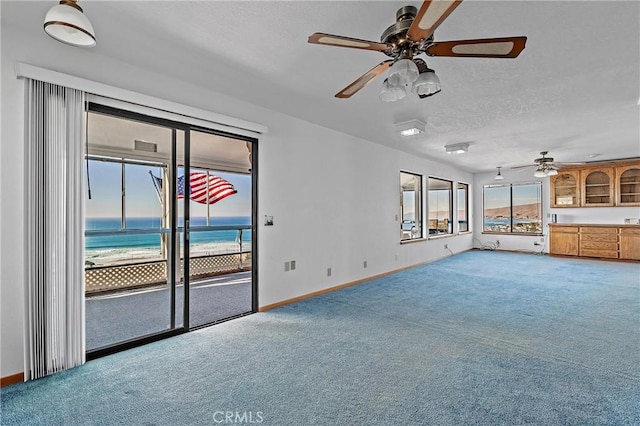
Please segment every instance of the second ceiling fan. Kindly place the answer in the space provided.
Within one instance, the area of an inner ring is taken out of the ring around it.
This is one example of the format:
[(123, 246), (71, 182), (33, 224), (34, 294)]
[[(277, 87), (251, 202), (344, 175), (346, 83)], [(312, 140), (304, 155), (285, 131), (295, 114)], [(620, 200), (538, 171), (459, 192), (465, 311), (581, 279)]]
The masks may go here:
[(308, 38), (308, 43), (377, 51), (384, 53), (392, 59), (386, 60), (375, 66), (339, 92), (335, 96), (339, 98), (350, 98), (378, 76), (391, 68), (388, 78), (384, 81), (380, 97), (384, 101), (395, 101), (403, 98), (408, 88), (422, 99), (440, 91), (440, 82), (434, 71), (428, 67), (424, 60), (415, 57), (423, 53), (429, 56), (501, 58), (516, 58), (525, 47), (526, 36), (435, 42), (433, 35), (435, 30), (463, 0), (426, 0), (419, 10), (413, 6), (405, 6), (396, 11), (396, 22), (387, 28), (380, 37), (381, 42), (376, 42), (322, 33), (314, 33)]

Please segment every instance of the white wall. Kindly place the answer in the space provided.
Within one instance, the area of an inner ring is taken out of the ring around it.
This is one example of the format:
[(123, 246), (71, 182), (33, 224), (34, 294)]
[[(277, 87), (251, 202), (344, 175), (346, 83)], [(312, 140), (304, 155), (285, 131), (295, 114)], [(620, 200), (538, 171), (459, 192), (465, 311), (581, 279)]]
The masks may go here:
[[(473, 193), (476, 201), (473, 206), (474, 216), (474, 247), (479, 248), (484, 244), (495, 244), (498, 239), (500, 243), (499, 250), (534, 251), (538, 252), (543, 250), (548, 253), (548, 224), (549, 220), (547, 216), (549, 209), (549, 178), (537, 178), (533, 176), (533, 171), (515, 171), (503, 169), (501, 172), (505, 179), (501, 181), (495, 181), (496, 172), (476, 174), (474, 177)], [(483, 234), (483, 186), (490, 184), (530, 183), (539, 181), (542, 181), (543, 236), (530, 236), (495, 234)], [(539, 242), (540, 246), (534, 245)]]
[[(533, 170), (516, 171), (502, 169), (503, 181), (495, 181), (495, 172), (478, 174), (474, 175), (474, 187), (473, 191), (476, 202), (474, 206), (474, 247), (479, 248), (482, 244), (500, 241), (500, 250), (526, 250), (539, 251), (543, 248), (545, 253), (549, 252), (548, 241), (548, 225), (551, 220), (551, 214), (557, 214), (557, 223), (611, 224), (623, 224), (625, 218), (640, 218), (640, 207), (601, 207), (579, 208), (550, 208), (550, 178), (537, 178), (533, 176)], [(537, 182), (542, 181), (543, 236), (526, 236), (486, 234), (482, 234), (483, 222), (483, 185), (494, 184), (498, 182), (507, 183)], [(536, 246), (533, 242), (539, 242), (541, 246)]]
[[(4, 377), (23, 371), (24, 266), (24, 187), (22, 181), (24, 160), (24, 98), (23, 81), (15, 78), (13, 66), (18, 61), (104, 83), (218, 113), (267, 125), (270, 132), (259, 140), (259, 304), (263, 306), (362, 278), (450, 255), (443, 247), (444, 240), (455, 253), (471, 248), (471, 234), (409, 244), (399, 245), (399, 224), (395, 218), (399, 213), (399, 171), (404, 170), (474, 183), (471, 174), (343, 134), (206, 90), (200, 87), (99, 55), (96, 50), (76, 49), (56, 42), (37, 31), (28, 33), (8, 25), (3, 25), (1, 43), (2, 125), (0, 151), (1, 204), (0, 263), (1, 323), (0, 376)], [(297, 260), (296, 271), (284, 272), (284, 261)], [(263, 215), (273, 215), (275, 225), (267, 228), (262, 223)], [(332, 267), (332, 277), (325, 276), (327, 267)], [(368, 261), (368, 269), (363, 268), (363, 260)]]

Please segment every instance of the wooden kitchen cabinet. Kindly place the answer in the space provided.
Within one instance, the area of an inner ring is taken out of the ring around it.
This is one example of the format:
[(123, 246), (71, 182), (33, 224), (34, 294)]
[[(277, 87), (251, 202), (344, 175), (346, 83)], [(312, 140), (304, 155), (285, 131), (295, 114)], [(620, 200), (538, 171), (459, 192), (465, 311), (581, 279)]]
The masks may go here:
[(610, 167), (594, 169), (585, 169), (581, 171), (581, 183), (582, 205), (586, 207), (595, 206), (613, 206), (615, 198), (614, 195), (615, 180), (614, 175), (614, 169)]
[(617, 189), (616, 194), (616, 204), (620, 206), (640, 206), (640, 165), (629, 165), (625, 166), (616, 167), (616, 185)]
[(631, 260), (640, 260), (640, 225), (578, 224), (549, 224), (549, 252), (553, 255), (573, 256)]
[(596, 163), (559, 169), (558, 174), (550, 177), (550, 208), (598, 207), (629, 206), (640, 206), (640, 160), (627, 160), (623, 161)]
[(551, 177), (550, 185), (551, 201), (551, 207), (555, 208), (564, 207), (579, 207), (581, 202), (579, 181), (580, 175), (579, 170), (562, 170), (556, 175)]
[(640, 260), (640, 228), (620, 228), (619, 231), (619, 255), (620, 259), (636, 260)]
[(554, 232), (550, 232), (550, 253), (558, 255), (577, 256), (579, 253), (579, 228), (574, 226), (554, 226), (551, 228)]
[(596, 226), (580, 226), (579, 255), (585, 257), (618, 258), (618, 228), (614, 227)]

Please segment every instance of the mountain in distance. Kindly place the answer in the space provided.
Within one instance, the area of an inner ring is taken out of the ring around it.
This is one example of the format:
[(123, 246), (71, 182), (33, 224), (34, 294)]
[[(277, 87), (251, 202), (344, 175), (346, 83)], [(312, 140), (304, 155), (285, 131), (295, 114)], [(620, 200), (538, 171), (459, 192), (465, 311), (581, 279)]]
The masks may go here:
[[(532, 204), (513, 205), (513, 213), (514, 217), (518, 217), (531, 218), (540, 217), (539, 204), (537, 203), (530, 203)], [(484, 216), (492, 218), (503, 217), (509, 217), (511, 214), (510, 209), (507, 205), (506, 207), (501, 207), (489, 209), (484, 209)]]

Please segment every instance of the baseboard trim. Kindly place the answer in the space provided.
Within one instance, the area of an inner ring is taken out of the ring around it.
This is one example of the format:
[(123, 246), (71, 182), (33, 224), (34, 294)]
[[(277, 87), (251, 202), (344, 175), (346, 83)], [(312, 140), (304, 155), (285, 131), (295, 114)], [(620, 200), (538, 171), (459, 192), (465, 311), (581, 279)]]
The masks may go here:
[(438, 258), (397, 269), (349, 282), (299, 296), (278, 302), (260, 307), (258, 312), (263, 312), (315, 297), (336, 291), (370, 281), (409, 269), (410, 269), (429, 263), (442, 259), (443, 258)]
[(0, 387), (3, 387), (14, 384), (24, 382), (24, 373), (21, 372), (16, 374), (0, 378)]

